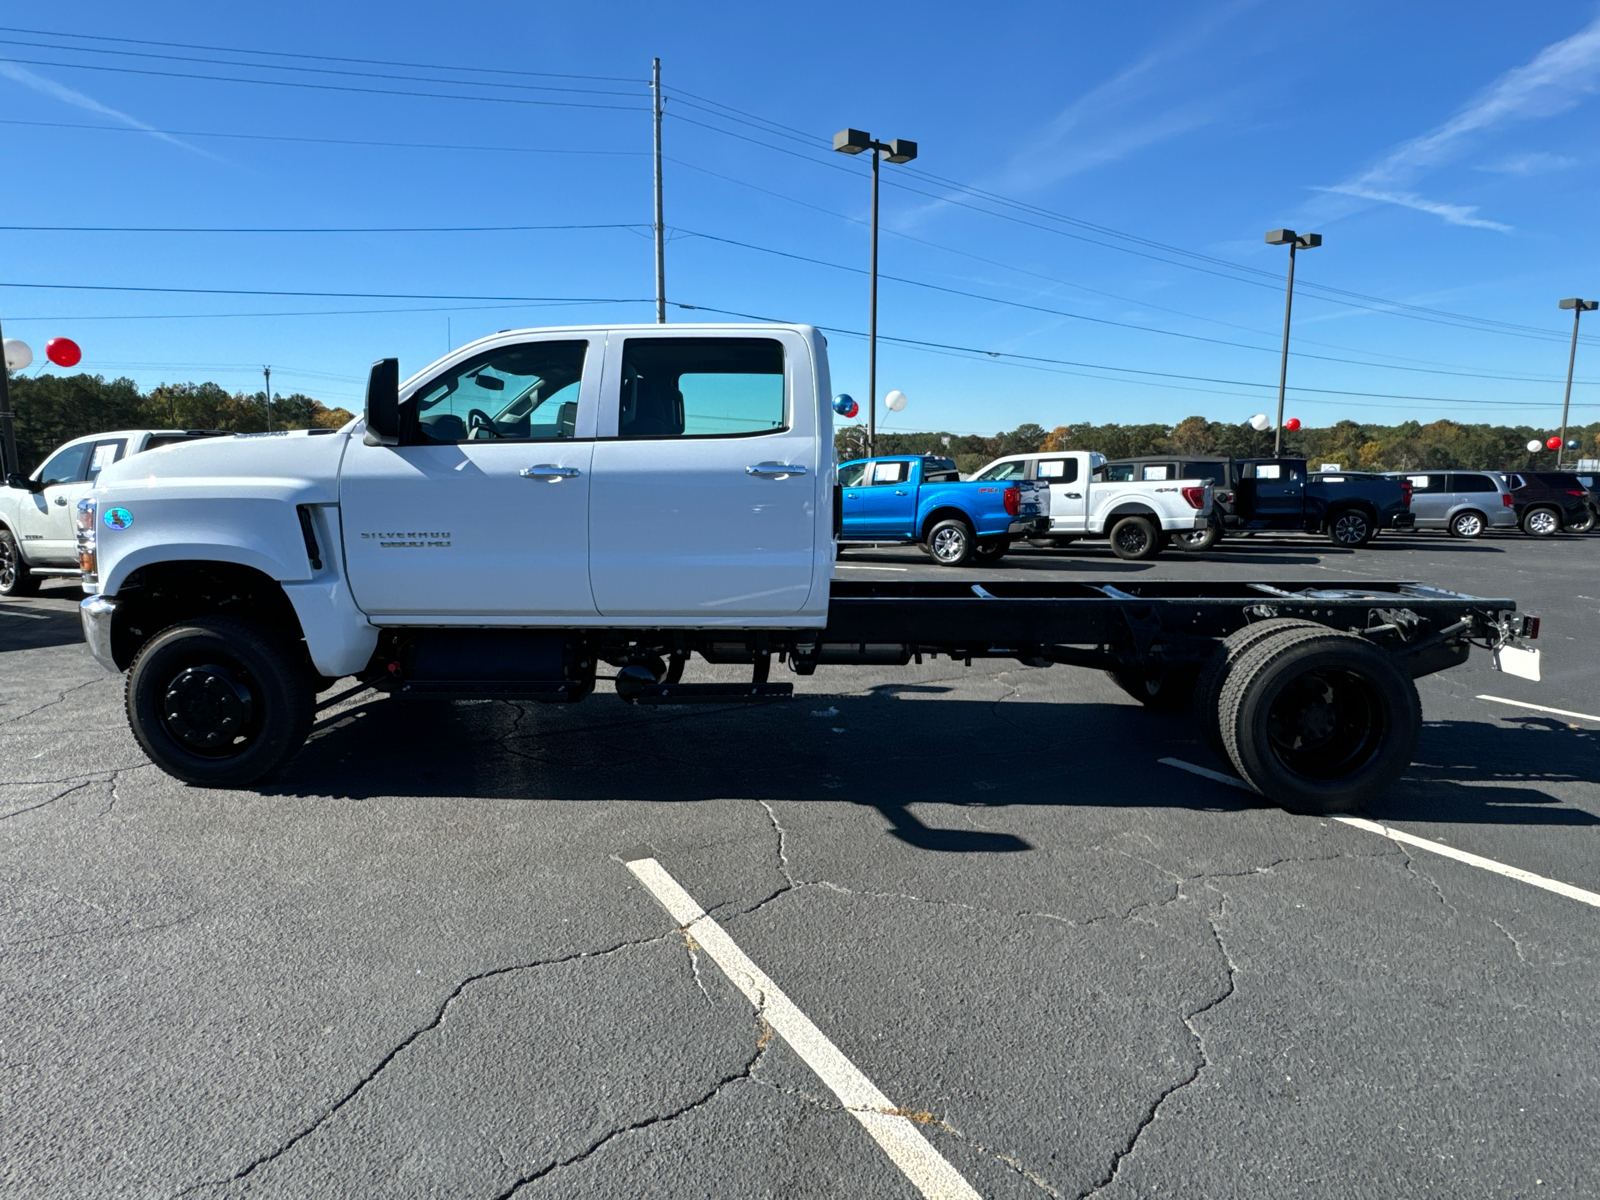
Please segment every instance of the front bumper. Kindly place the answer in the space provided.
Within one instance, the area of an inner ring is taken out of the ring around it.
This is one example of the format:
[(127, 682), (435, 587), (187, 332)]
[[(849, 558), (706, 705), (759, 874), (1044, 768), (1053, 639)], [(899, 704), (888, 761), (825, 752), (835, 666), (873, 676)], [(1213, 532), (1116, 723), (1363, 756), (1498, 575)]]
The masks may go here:
[(117, 600), (97, 595), (83, 600), (80, 605), (80, 614), (85, 640), (94, 659), (112, 673), (121, 674), (121, 669), (117, 664), (112, 652), (112, 623), (117, 604)]

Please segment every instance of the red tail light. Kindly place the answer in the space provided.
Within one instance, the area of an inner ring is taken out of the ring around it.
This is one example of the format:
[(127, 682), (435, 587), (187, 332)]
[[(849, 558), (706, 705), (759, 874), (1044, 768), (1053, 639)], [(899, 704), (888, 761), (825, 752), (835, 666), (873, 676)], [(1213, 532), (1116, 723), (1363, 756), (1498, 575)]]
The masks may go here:
[(1197, 510), (1203, 507), (1205, 490), (1204, 486), (1189, 486), (1181, 489), (1182, 496), (1191, 507)]
[(1413, 484), (1408, 480), (1401, 479), (1401, 483), (1403, 504), (1408, 508), (1412, 500), (1413, 492)]
[(1015, 485), (1004, 489), (1002, 496), (1004, 508), (1007, 513), (1012, 516), (1017, 516), (1020, 511), (1020, 491)]
[(1579, 489), (1567, 489), (1566, 494), (1574, 496), (1583, 497), (1587, 495), (1586, 491)]
[(1504, 492), (1501, 496), (1502, 505), (1506, 507), (1513, 507), (1514, 503), (1512, 496)]

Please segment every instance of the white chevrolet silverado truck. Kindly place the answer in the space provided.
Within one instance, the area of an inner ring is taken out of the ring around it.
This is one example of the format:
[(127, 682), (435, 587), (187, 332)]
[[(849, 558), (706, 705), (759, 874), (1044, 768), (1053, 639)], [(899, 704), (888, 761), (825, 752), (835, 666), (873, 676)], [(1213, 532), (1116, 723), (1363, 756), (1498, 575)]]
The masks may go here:
[(1212, 523), (1214, 488), (1204, 479), (1155, 479), (1109, 482), (1097, 475), (1107, 460), (1099, 453), (1079, 451), (1041, 451), (996, 459), (972, 475), (976, 481), (1031, 480), (1049, 485), (1050, 499), (1048, 533), (1034, 542), (1063, 546), (1081, 538), (1107, 537), (1116, 556), (1138, 561), (1157, 556), (1175, 535), (1207, 530)]
[[(343, 429), (206, 439), (106, 465), (77, 512), (84, 634), (96, 659), (126, 677), (126, 709), (137, 741), (163, 771), (197, 785), (246, 786), (286, 764), (306, 738), (323, 694), (341, 677), (357, 678), (322, 707), (364, 688), (407, 696), (577, 702), (608, 679), (621, 701), (639, 704), (738, 703), (791, 697), (794, 684), (769, 678), (774, 658), (802, 677), (829, 663), (905, 664), (934, 654), (1099, 668), (1150, 708), (1194, 708), (1209, 744), (1256, 788), (1297, 811), (1342, 811), (1389, 784), (1409, 762), (1421, 727), (1414, 678), (1462, 663), (1476, 643), (1526, 675), (1537, 667), (1536, 624), (1506, 599), (1480, 599), (1411, 584), (1295, 584), (961, 580), (860, 583), (832, 580), (839, 511), (825, 339), (806, 325), (660, 325), (511, 331), (464, 346), (400, 383), (396, 359), (373, 365), (364, 416)], [(683, 680), (692, 657), (750, 667), (749, 682)]]

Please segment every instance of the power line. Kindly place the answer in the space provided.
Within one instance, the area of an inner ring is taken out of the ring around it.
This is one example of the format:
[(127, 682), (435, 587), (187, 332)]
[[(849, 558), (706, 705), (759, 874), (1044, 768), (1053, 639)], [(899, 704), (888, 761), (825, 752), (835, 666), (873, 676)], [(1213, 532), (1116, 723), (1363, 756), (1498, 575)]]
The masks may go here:
[(257, 296), (275, 296), (304, 298), (439, 300), (532, 303), (604, 303), (608, 304), (653, 303), (651, 299), (493, 296), (478, 296), (439, 294), (341, 292), (247, 289), (197, 288), (115, 285), (88, 285), (0, 282), (0, 288), (8, 287), (47, 290), (99, 291), (137, 293)]
[(649, 223), (628, 223), (479, 226), (353, 227), (177, 227), (0, 225), (0, 231), (146, 233), (256, 234), (450, 233), (599, 230), (649, 228)]

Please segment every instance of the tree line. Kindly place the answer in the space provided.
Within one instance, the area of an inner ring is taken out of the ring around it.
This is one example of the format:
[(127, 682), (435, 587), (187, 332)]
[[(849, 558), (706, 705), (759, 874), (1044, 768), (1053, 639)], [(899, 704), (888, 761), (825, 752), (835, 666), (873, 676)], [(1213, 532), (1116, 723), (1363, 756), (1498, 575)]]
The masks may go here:
[[(214, 383), (163, 384), (143, 393), (132, 379), (82, 374), (69, 376), (46, 374), (35, 377), (11, 375), (10, 392), (19, 457), (26, 475), (57, 446), (76, 437), (119, 429), (139, 428), (224, 430), (230, 432), (263, 432), (269, 427), (264, 393), (233, 393)], [(343, 408), (327, 406), (311, 397), (298, 393), (273, 396), (270, 422), (273, 429), (339, 428), (354, 416)]]
[[(1530, 440), (1544, 441), (1555, 431), (1529, 426), (1467, 424), (1445, 419), (1426, 424), (1410, 421), (1392, 426), (1342, 420), (1330, 426), (1284, 432), (1284, 456), (1306, 458), (1314, 469), (1327, 462), (1343, 469), (1368, 471), (1476, 468), (1496, 470), (1553, 469), (1555, 453), (1543, 450), (1534, 455), (1525, 448)], [(1157, 455), (1251, 458), (1273, 455), (1274, 432), (1192, 416), (1175, 424), (1069, 424), (1049, 430), (1032, 423), (990, 437), (942, 433), (878, 433), (879, 454), (933, 454), (951, 457), (963, 472), (972, 472), (996, 457), (1045, 450), (1097, 451), (1111, 458)], [(836, 432), (836, 448), (841, 460), (863, 456), (864, 428), (853, 424)], [(1600, 458), (1600, 422), (1568, 428), (1568, 437), (1581, 440), (1583, 458)]]

